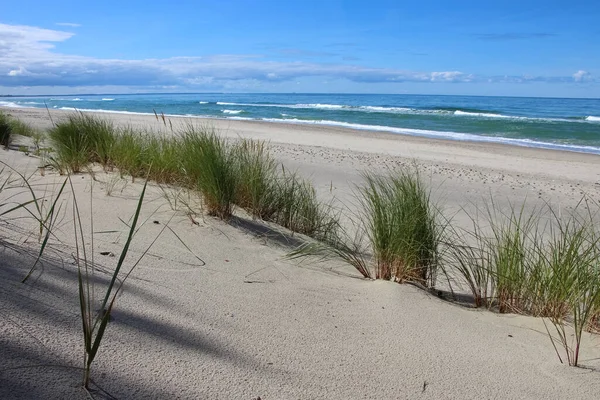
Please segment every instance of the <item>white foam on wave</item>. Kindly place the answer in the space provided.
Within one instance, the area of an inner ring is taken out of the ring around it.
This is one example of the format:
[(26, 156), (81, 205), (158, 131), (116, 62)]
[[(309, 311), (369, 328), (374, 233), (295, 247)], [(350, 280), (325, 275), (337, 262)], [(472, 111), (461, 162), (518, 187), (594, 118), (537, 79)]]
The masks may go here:
[(228, 114), (239, 114), (244, 112), (244, 110), (232, 110), (224, 109), (226, 110), (221, 110), (223, 113)]
[[(259, 119), (236, 116), (223, 117), (223, 119), (233, 120), (254, 121), (258, 120), (267, 122), (300, 124), (334, 126), (352, 129), (395, 133), (416, 136), (464, 141), (468, 141), (511, 144), (525, 147), (544, 148), (548, 149), (572, 151), (596, 154), (600, 154), (600, 147), (564, 144), (543, 142), (529, 139), (519, 139), (483, 136), (472, 134), (449, 131), (436, 131), (419, 129), (394, 127), (375, 125), (367, 125), (327, 120), (303, 120), (295, 118), (265, 118)], [(68, 107), (61, 107), (60, 110), (66, 110), (103, 113), (110, 113), (134, 115), (155, 115), (151, 113), (90, 109), (83, 109)], [(201, 118), (216, 118), (213, 116), (208, 116), (194, 115), (194, 117)], [(4, 105), (12, 107), (12, 105), (5, 105), (7, 103), (15, 104), (11, 102), (0, 101), (0, 106)], [(174, 117), (180, 117), (183, 115), (165, 114), (165, 116)], [(243, 112), (243, 110), (227, 110), (230, 111), (238, 111)]]
[(210, 102), (204, 101), (200, 101), (197, 103), (202, 104), (207, 104)]
[[(512, 118), (514, 117), (504, 115), (491, 113), (469, 112), (459, 110), (455, 110), (453, 115), (462, 116), (476, 117), (497, 118)], [(520, 117), (515, 117), (518, 118)]]
[[(336, 126), (353, 129), (385, 132), (442, 139), (449, 139), (453, 140), (483, 142), (509, 144), (525, 147), (529, 147), (582, 152), (596, 154), (600, 154), (600, 147), (560, 144), (544, 142), (528, 139), (519, 139), (483, 136), (465, 133), (449, 131), (437, 131), (407, 128), (401, 128), (385, 126), (356, 124), (336, 121), (322, 120), (279, 119), (274, 118), (263, 118), (262, 121), (271, 122), (301, 124), (317, 125)], [(235, 118), (240, 120), (243, 118)]]
[(419, 110), (403, 107), (393, 107), (371, 106), (357, 106), (333, 104), (313, 103), (301, 104), (288, 104), (266, 103), (261, 104), (257, 103), (241, 103), (217, 102), (217, 105), (245, 106), (258, 107), (274, 107), (281, 108), (304, 109), (338, 110), (372, 112), (419, 112)]
[(596, 116), (588, 116), (584, 119), (587, 121), (592, 122), (600, 122), (600, 117)]
[(296, 109), (297, 108), (312, 108), (316, 109), (335, 110), (349, 109), (352, 107), (351, 106), (332, 104), (327, 104), (315, 103), (313, 104), (298, 104), (294, 105)]
[(103, 98), (100, 100), (105, 101), (113, 101), (116, 99), (112, 98)]
[(75, 98), (51, 98), (48, 100), (53, 101), (82, 101), (82, 99), (77, 97)]
[(481, 118), (485, 118), (508, 119), (526, 121), (551, 122), (581, 122), (586, 120), (580, 119), (554, 118), (546, 117), (533, 117), (515, 116), (499, 114), (492, 113), (476, 112), (470, 112), (457, 110), (452, 113), (456, 116), (459, 116)]
[[(119, 114), (132, 115), (151, 116), (155, 117), (156, 113), (126, 111), (116, 110), (92, 109), (81, 108), (67, 107), (60, 107), (59, 110), (73, 111), (84, 112), (98, 113)], [(161, 114), (167, 117), (183, 117), (206, 118), (219, 118), (214, 116), (208, 115), (200, 115), (184, 114), (186, 115), (178, 114)], [(53, 108), (57, 108), (57, 106), (53, 106)]]
[[(114, 113), (118, 114), (137, 115), (150, 115), (154, 116), (156, 114), (152, 113), (136, 112), (124, 111), (114, 110), (92, 109), (79, 108), (69, 107), (61, 107), (57, 109), (63, 110), (72, 111), (92, 112), (97, 113)], [(168, 115), (169, 116), (181, 116), (179, 115)], [(57, 108), (57, 106), (52, 107)], [(167, 115), (166, 113), (165, 116), (167, 116)]]
[(411, 112), (415, 112), (419, 111), (414, 109), (403, 107), (392, 107), (370, 106), (359, 106), (358, 110), (370, 112), (377, 112), (390, 113), (388, 112), (396, 113), (401, 112), (399, 113)]
[(27, 107), (17, 103), (9, 101), (0, 101), (0, 107), (4, 107), (23, 108), (27, 108)]

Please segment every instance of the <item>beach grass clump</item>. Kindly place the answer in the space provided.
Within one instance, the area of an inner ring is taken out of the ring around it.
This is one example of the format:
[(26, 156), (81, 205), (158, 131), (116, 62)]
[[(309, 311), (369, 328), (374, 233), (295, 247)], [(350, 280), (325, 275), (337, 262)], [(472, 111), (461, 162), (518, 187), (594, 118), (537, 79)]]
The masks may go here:
[(13, 130), (10, 117), (6, 114), (0, 112), (0, 146), (1, 146), (7, 149), (11, 142), (12, 138)]
[[(10, 115), (0, 112), (0, 146), (7, 148), (12, 142), (14, 138), (14, 135), (18, 135), (28, 137), (33, 139), (36, 155), (41, 155), (41, 144), (44, 138), (44, 133), (41, 131), (24, 122), (17, 118), (11, 117)], [(28, 150), (28, 146), (22, 146), (26, 151)]]
[[(556, 331), (557, 339), (548, 333), (553, 343), (558, 342), (563, 349), (567, 364), (578, 367), (582, 336), (585, 330), (594, 330), (595, 319), (600, 311), (600, 233), (597, 228), (597, 220), (594, 214), (589, 211), (594, 203), (584, 198), (573, 214), (564, 220), (554, 213), (555, 225), (545, 253), (547, 266), (550, 272), (549, 276), (544, 285), (545, 290), (544, 295), (545, 305), (548, 310), (546, 314)], [(578, 214), (582, 204), (588, 212)], [(574, 335), (567, 331), (566, 326), (572, 326)], [(557, 350), (558, 358), (563, 362), (561, 355)]]
[(133, 182), (136, 177), (142, 177), (146, 167), (146, 159), (145, 155), (146, 145), (146, 140), (143, 134), (131, 128), (124, 128), (116, 136), (114, 145), (111, 152), (111, 158), (112, 162), (119, 172), (121, 176), (127, 175), (131, 176)]
[(367, 234), (373, 250), (376, 264), (375, 279), (393, 279), (399, 282), (412, 281), (428, 285), (434, 280), (438, 262), (439, 247), (443, 230), (438, 220), (438, 211), (431, 201), (429, 191), (423, 183), (417, 171), (407, 169), (381, 177), (368, 172), (364, 174), (365, 185), (358, 189), (363, 208)]
[(71, 173), (79, 172), (90, 163), (98, 162), (106, 169), (112, 168), (112, 153), (116, 138), (116, 130), (110, 121), (87, 114), (77, 113), (68, 117), (66, 121), (59, 122), (49, 131), (49, 136), (56, 154), (56, 161)]
[(180, 157), (182, 150), (180, 141), (175, 138), (156, 135), (146, 135), (141, 139), (143, 143), (143, 158), (142, 162), (143, 174), (152, 180), (160, 184), (179, 184), (186, 180), (181, 176)]
[[(453, 237), (448, 242), (447, 250), (442, 265), (442, 269), (452, 289), (455, 284), (462, 289), (468, 290), (472, 296), (476, 308), (482, 307), (491, 308), (494, 303), (495, 284), (492, 275), (492, 262), (491, 253), (488, 248), (487, 238), (482, 232), (478, 224), (474, 222), (472, 231), (460, 230), (456, 229), (452, 230)], [(475, 244), (465, 243), (466, 238)]]
[(466, 230), (458, 232), (448, 243), (448, 249), (444, 262), (444, 270), (449, 280), (457, 282), (460, 287), (466, 286), (471, 293), (476, 307), (496, 308), (499, 313), (515, 313), (539, 316), (547, 316), (549, 311), (544, 298), (547, 291), (547, 282), (551, 278), (545, 254), (548, 221), (545, 208), (538, 210), (525, 211), (525, 204), (518, 208), (511, 204), (507, 209), (501, 209), (492, 198), (485, 210), (483, 220), (476, 216), (471, 218), (473, 227), (471, 231)]
[(239, 171), (236, 159), (237, 153), (227, 140), (221, 137), (212, 128), (190, 125), (186, 126), (181, 134), (181, 150), (180, 159), (182, 171), (188, 186), (202, 193), (204, 206), (208, 214), (223, 219), (229, 219), (232, 214), (237, 192), (239, 180)]
[(235, 147), (235, 158), (237, 163), (238, 173), (238, 186), (236, 190), (236, 204), (247, 211), (255, 218), (266, 220), (271, 219), (276, 210), (275, 209), (277, 190), (277, 172), (278, 164), (270, 154), (267, 149), (264, 142), (246, 139), (242, 139)]
[(70, 117), (67, 122), (63, 122), (58, 124), (49, 131), (49, 136), (55, 155), (52, 157), (60, 171), (66, 170), (70, 173), (80, 173), (90, 162), (90, 158), (91, 146), (84, 133), (80, 128), (75, 119), (77, 117)]
[(518, 212), (511, 206), (509, 214), (496, 219), (490, 213), (491, 236), (487, 241), (490, 258), (498, 309), (500, 313), (511, 312), (529, 314), (536, 314), (541, 311), (540, 304), (542, 296), (540, 295), (547, 277), (547, 270), (541, 257), (543, 253), (543, 230), (540, 225), (541, 220), (540, 214), (534, 211), (526, 215), (522, 206)]
[[(310, 243), (302, 246), (288, 255), (293, 258), (318, 255), (324, 259), (339, 258), (351, 264), (365, 277), (370, 278), (392, 280), (399, 282), (413, 282), (432, 287), (435, 282), (445, 228), (448, 223), (442, 221), (439, 209), (432, 203), (429, 191), (423, 183), (417, 171), (407, 169), (381, 176), (366, 172), (364, 175), (365, 183), (357, 188), (356, 195), (359, 201), (360, 209), (352, 223), (357, 232), (353, 237), (340, 228), (339, 218), (333, 219), (338, 224), (332, 224), (327, 237), (320, 243)], [(364, 236), (368, 241), (368, 245), (363, 242)]]
[[(512, 205), (506, 210), (502, 210), (491, 200), (484, 222), (473, 217), (474, 230), (463, 236), (462, 242), (455, 237), (450, 243), (449, 257), (445, 258), (444, 272), (453, 279), (465, 284), (473, 294), (475, 305), (496, 309), (499, 313), (515, 313), (545, 318), (554, 326), (554, 334), (548, 333), (561, 362), (565, 359), (569, 365), (578, 366), (581, 340), (585, 330), (595, 330), (600, 312), (600, 233), (597, 229), (599, 205), (584, 197), (577, 207), (567, 215), (562, 215), (548, 206), (526, 212), (524, 203), (519, 209)], [(465, 244), (465, 240), (470, 240), (470, 245)], [(559, 348), (563, 349), (562, 356)]]

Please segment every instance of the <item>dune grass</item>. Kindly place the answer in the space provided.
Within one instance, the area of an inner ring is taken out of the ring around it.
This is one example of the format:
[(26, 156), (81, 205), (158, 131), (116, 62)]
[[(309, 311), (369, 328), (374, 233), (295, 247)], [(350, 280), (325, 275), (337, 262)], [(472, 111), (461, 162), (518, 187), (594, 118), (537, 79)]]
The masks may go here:
[[(339, 228), (322, 243), (312, 243), (304, 246), (289, 254), (292, 258), (316, 255), (327, 258), (338, 257), (354, 266), (364, 276), (370, 278), (392, 280), (399, 282), (413, 282), (433, 287), (439, 262), (439, 253), (445, 227), (439, 211), (431, 201), (429, 192), (415, 169), (405, 169), (382, 176), (364, 172), (364, 185), (358, 186), (356, 194), (360, 209), (354, 222), (358, 234), (353, 239)], [(365, 245), (361, 239), (366, 236), (369, 244)], [(372, 257), (366, 256), (368, 251), (372, 251)]]
[(375, 279), (393, 279), (399, 282), (413, 281), (432, 286), (437, 268), (442, 229), (437, 217), (438, 211), (431, 201), (429, 193), (416, 170), (405, 169), (385, 176), (379, 176), (369, 173), (364, 173), (365, 185), (359, 189), (367, 226), (366, 231), (372, 246), (376, 261)]
[(250, 140), (230, 141), (221, 137), (210, 127), (188, 124), (179, 131), (170, 136), (143, 133), (130, 128), (116, 130), (111, 123), (96, 117), (79, 113), (58, 124), (50, 133), (55, 152), (55, 164), (61, 170), (72, 173), (81, 171), (92, 163), (100, 163), (106, 170), (116, 166), (121, 175), (130, 175), (133, 181), (137, 177), (146, 177), (159, 183), (179, 185), (198, 191), (202, 194), (204, 207), (208, 214), (223, 219), (229, 219), (236, 205), (247, 210), (253, 217), (277, 223), (291, 230), (317, 238), (325, 238), (336, 224), (335, 217), (330, 212), (331, 207), (318, 201), (312, 184), (293, 173), (288, 173), (272, 158), (263, 142)]
[(8, 115), (0, 112), (0, 146), (1, 146), (7, 149), (11, 142), (12, 138), (13, 131), (10, 119)]
[(142, 176), (145, 169), (146, 160), (145, 155), (145, 140), (143, 135), (135, 130), (130, 128), (125, 128), (116, 135), (115, 142), (111, 154), (111, 161), (118, 170), (121, 176), (130, 175), (133, 181), (138, 177)]
[[(513, 205), (502, 211), (492, 200), (483, 221), (473, 217), (473, 229), (462, 236), (471, 241), (470, 245), (455, 238), (443, 269), (461, 286), (467, 287), (473, 295), (475, 306), (484, 306), (495, 309), (501, 313), (515, 313), (547, 319), (554, 328), (554, 333), (547, 331), (561, 362), (565, 359), (569, 365), (578, 366), (581, 340), (584, 330), (594, 330), (597, 316), (600, 312), (600, 234), (597, 227), (599, 205), (586, 198), (571, 212), (563, 216), (548, 205), (538, 210), (525, 211), (525, 203), (519, 209)], [(573, 329), (574, 335), (570, 334), (568, 329)]]
[(222, 138), (212, 128), (194, 126), (190, 124), (183, 131), (181, 137), (181, 145), (180, 160), (185, 179), (191, 187), (202, 193), (204, 201), (204, 206), (208, 214), (223, 219), (229, 219), (233, 212), (239, 180), (239, 175), (236, 160), (236, 152), (226, 139)]
[(302, 178), (296, 173), (287, 172), (283, 167), (278, 175), (273, 189), (272, 204), (271, 208), (274, 211), (268, 220), (285, 227), (294, 232), (300, 233), (318, 240), (327, 241), (333, 235), (338, 226), (338, 219), (332, 206), (318, 200), (314, 187), (310, 181)]
[(23, 136), (34, 138), (38, 137), (41, 133), (40, 131), (34, 128), (30, 125), (16, 118), (10, 118), (9, 121), (10, 126), (13, 133)]
[[(597, 228), (597, 215), (592, 211), (592, 204), (597, 211), (598, 204), (584, 198), (574, 212), (564, 219), (552, 212), (556, 227), (544, 249), (544, 260), (548, 270), (548, 277), (544, 283), (544, 302), (549, 311), (548, 318), (554, 327), (558, 336), (558, 342), (563, 349), (568, 365), (578, 366), (581, 341), (584, 330), (593, 330), (593, 322), (600, 309), (600, 233)], [(570, 325), (574, 332), (573, 338), (564, 327)], [(562, 358), (557, 350), (558, 359), (563, 362)]]
[[(105, 169), (118, 168), (119, 173), (182, 187), (200, 193), (207, 214), (226, 220), (231, 217), (236, 205), (256, 218), (272, 222), (315, 239), (290, 253), (291, 258), (316, 255), (326, 259), (339, 258), (354, 266), (364, 277), (416, 283), (433, 289), (439, 269), (444, 272), (448, 280), (471, 292), (476, 307), (486, 307), (502, 313), (515, 313), (543, 317), (554, 327), (555, 334), (548, 332), (560, 360), (578, 366), (581, 340), (584, 331), (598, 329), (600, 322), (600, 234), (596, 225), (598, 204), (585, 200), (572, 214), (562, 216), (550, 208), (526, 212), (525, 205), (501, 210), (492, 199), (485, 211), (483, 221), (474, 216), (471, 230), (455, 230), (434, 203), (416, 168), (408, 168), (382, 175), (364, 172), (364, 183), (355, 190), (359, 211), (351, 221), (356, 234), (351, 236), (341, 225), (340, 217), (332, 205), (319, 201), (314, 186), (297, 174), (286, 171), (270, 154), (264, 142), (249, 140), (232, 141), (221, 137), (212, 128), (188, 125), (176, 133), (170, 122), (172, 137), (143, 133), (130, 128), (116, 130), (108, 121), (79, 113), (58, 124), (50, 133), (58, 164), (69, 173), (82, 171), (89, 163), (100, 163)], [(102, 322), (83, 312), (88, 372), (95, 355), (94, 348)], [(41, 231), (50, 232), (48, 218), (38, 209)], [(10, 120), (0, 114), (0, 135), (5, 120), (9, 137), (14, 132)], [(85, 277), (85, 262), (79, 271)], [(572, 338), (568, 331), (572, 328), (575, 333)]]
[[(41, 145), (45, 137), (44, 132), (43, 132), (20, 120), (0, 111), (0, 146), (1, 146), (7, 149), (12, 142), (15, 135), (25, 136), (30, 138), (33, 140), (35, 151), (34, 149), (35, 155), (41, 155)], [(27, 145), (26, 150), (29, 148)]]
[(82, 113), (77, 113), (68, 117), (66, 121), (58, 123), (50, 130), (49, 135), (55, 154), (55, 160), (61, 168), (71, 173), (78, 173), (91, 163), (100, 163), (105, 170), (112, 168), (112, 153), (116, 138), (116, 130), (110, 121)]
[[(71, 190), (73, 194), (73, 225), (75, 241), (75, 260), (77, 269), (80, 316), (82, 322), (84, 345), (84, 367), (83, 386), (88, 390), (91, 376), (91, 368), (99, 349), (109, 321), (111, 312), (117, 297), (125, 282), (137, 265), (145, 253), (133, 264), (125, 275), (119, 278), (120, 272), (124, 265), (132, 241), (138, 226), (138, 221), (146, 190), (147, 182), (143, 187), (130, 225), (128, 234), (116, 266), (111, 275), (110, 282), (106, 288), (104, 296), (98, 311), (94, 310), (95, 304), (92, 278), (94, 266), (93, 252), (89, 255), (86, 249), (85, 238), (83, 231), (81, 217), (76, 196), (72, 183), (69, 178)], [(93, 242), (93, 218), (90, 214), (91, 221), (92, 237)]]
[(275, 206), (277, 194), (277, 178), (278, 164), (268, 151), (264, 142), (256, 141), (247, 139), (243, 139), (236, 145), (235, 152), (235, 157), (239, 174), (237, 191), (236, 196), (236, 204), (247, 211), (255, 218), (267, 220), (271, 219), (276, 211)]

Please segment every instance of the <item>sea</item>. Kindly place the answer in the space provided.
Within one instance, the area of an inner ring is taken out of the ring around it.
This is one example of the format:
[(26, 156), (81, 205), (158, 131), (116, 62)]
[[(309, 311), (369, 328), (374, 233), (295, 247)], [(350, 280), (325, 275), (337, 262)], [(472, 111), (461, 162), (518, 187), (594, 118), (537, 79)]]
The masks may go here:
[(195, 116), (237, 120), (254, 120), (282, 123), (331, 126), (362, 130), (388, 132), (396, 134), (464, 141), (490, 142), (600, 154), (600, 99), (545, 98), (420, 95), (332, 94), (271, 94), (187, 93), (183, 94), (135, 94), (11, 97), (0, 98), (0, 107), (25, 107), (141, 114), (163, 113), (167, 115)]

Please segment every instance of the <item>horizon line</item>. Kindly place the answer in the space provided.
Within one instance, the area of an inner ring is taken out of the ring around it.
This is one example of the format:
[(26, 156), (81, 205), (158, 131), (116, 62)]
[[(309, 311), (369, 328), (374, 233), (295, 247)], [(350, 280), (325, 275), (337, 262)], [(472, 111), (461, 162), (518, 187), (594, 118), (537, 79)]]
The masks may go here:
[(341, 93), (327, 92), (146, 92), (142, 93), (92, 93), (52, 94), (0, 94), (0, 98), (23, 97), (37, 97), (60, 96), (67, 96), (71, 97), (82, 96), (113, 96), (158, 95), (200, 95), (205, 94), (246, 95), (342, 95), (367, 96), (371, 95), (380, 96), (434, 96), (457, 97), (490, 97), (513, 98), (540, 98), (586, 100), (600, 100), (600, 97), (574, 97), (552, 96), (538, 96), (516, 95), (481, 95), (459, 94), (431, 94), (409, 93), (353, 93), (345, 92)]

